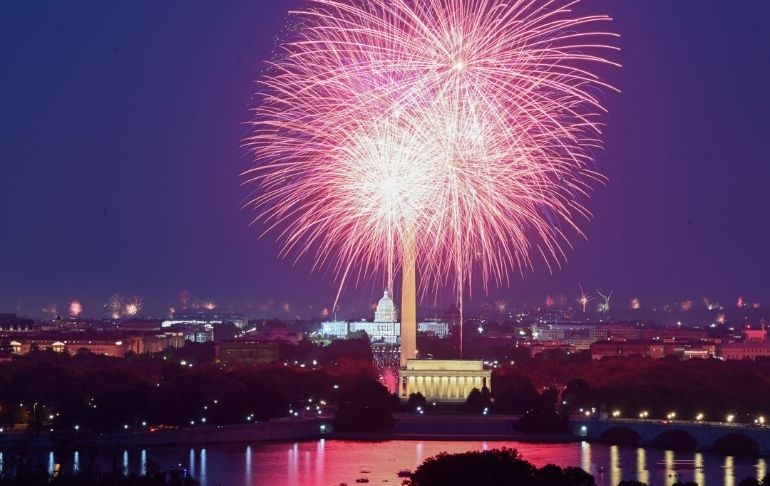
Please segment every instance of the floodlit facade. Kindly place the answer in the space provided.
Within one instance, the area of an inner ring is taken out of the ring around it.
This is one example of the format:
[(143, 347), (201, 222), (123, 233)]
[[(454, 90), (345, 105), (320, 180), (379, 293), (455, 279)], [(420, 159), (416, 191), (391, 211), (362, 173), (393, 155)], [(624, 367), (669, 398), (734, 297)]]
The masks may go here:
[(349, 328), (350, 332), (365, 331), (372, 341), (381, 341), (391, 344), (396, 344), (400, 342), (401, 325), (397, 320), (397, 312), (394, 303), (387, 290), (385, 290), (383, 296), (378, 303), (375, 311), (374, 322), (363, 321), (350, 323)]
[(400, 384), (399, 389), (399, 394), (402, 400), (408, 399), (409, 395), (415, 393), (420, 393), (429, 401), (454, 402), (461, 402), (466, 400), (470, 392), (475, 388), (480, 390), (485, 387), (491, 390), (491, 371), (484, 369), (483, 362), (475, 360), (429, 360), (409, 359), (405, 369), (401, 369), (399, 373)]

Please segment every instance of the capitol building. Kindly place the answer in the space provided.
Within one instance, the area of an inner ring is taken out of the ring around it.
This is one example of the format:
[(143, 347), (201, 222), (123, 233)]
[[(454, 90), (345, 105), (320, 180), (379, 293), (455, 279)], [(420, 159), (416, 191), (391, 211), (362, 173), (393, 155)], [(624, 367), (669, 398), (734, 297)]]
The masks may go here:
[[(373, 322), (367, 321), (331, 321), (323, 322), (321, 330), (317, 334), (328, 338), (339, 339), (345, 339), (351, 333), (364, 330), (373, 342), (383, 342), (389, 344), (400, 344), (401, 327), (398, 317), (398, 312), (389, 291), (385, 290), (381, 298), (376, 305)], [(418, 332), (434, 335), (442, 339), (449, 335), (449, 324), (436, 319), (419, 322), (417, 326)]]
[(365, 321), (353, 322), (349, 323), (349, 331), (352, 332), (365, 331), (372, 341), (383, 341), (390, 344), (398, 344), (400, 341), (401, 327), (398, 321), (397, 311), (394, 302), (386, 289), (384, 294), (377, 304), (375, 311), (374, 322)]

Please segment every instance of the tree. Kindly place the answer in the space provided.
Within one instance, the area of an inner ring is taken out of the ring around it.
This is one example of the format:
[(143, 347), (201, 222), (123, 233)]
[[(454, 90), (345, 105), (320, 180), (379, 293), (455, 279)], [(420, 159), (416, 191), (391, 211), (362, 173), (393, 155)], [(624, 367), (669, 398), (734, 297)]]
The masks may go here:
[(765, 482), (764, 480), (760, 481), (758, 479), (751, 477), (746, 477), (738, 483), (738, 486), (764, 486)]
[(581, 378), (573, 378), (567, 382), (566, 388), (562, 394), (562, 401), (566, 403), (567, 408), (571, 411), (573, 411), (579, 407), (585, 406), (590, 394), (591, 387), (587, 381)]
[(465, 486), (469, 485), (482, 486), (514, 485), (539, 486), (596, 486), (593, 476), (578, 468), (569, 468), (563, 469), (557, 466), (549, 465), (539, 469), (519, 456), (518, 452), (514, 449), (503, 448), (484, 451), (473, 451), (457, 454), (442, 453), (423, 462), (411, 476), (411, 486)]
[(474, 387), (470, 392), (465, 403), (465, 408), (471, 412), (479, 413), (488, 408), (491, 404), (491, 396), (487, 387), (484, 387), (480, 390)]
[(624, 480), (619, 483), (618, 486), (649, 486), (645, 483), (635, 480)]
[(379, 432), (391, 430), (395, 424), (392, 413), (397, 403), (398, 399), (389, 393), (385, 387), (376, 381), (366, 380), (344, 392), (340, 399), (334, 423), (334, 429), (343, 432)]
[(427, 401), (423, 395), (420, 392), (409, 394), (407, 405), (409, 411), (413, 411), (421, 409), (424, 410), (427, 408)]

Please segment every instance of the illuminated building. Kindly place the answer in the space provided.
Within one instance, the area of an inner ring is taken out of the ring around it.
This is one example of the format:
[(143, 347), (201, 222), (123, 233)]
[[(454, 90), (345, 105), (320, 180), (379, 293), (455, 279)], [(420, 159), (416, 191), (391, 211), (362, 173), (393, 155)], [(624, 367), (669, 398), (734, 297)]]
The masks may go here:
[(399, 373), (400, 385), (400, 396), (402, 400), (408, 399), (409, 394), (420, 393), (429, 401), (456, 402), (465, 401), (472, 389), (491, 388), (491, 371), (484, 369), (482, 361), (470, 360), (416, 360), (409, 359), (406, 368), (402, 368)]
[(321, 325), (322, 327), (319, 333), (322, 337), (337, 339), (342, 339), (346, 338), (349, 332), (349, 327), (348, 322), (344, 321), (330, 321), (328, 322), (323, 322)]
[(0, 331), (31, 331), (35, 329), (34, 321), (31, 319), (17, 317), (15, 314), (0, 313)]
[(393, 344), (399, 343), (401, 334), (401, 325), (398, 321), (395, 305), (387, 290), (385, 290), (383, 296), (378, 303), (375, 311), (374, 322), (362, 321), (350, 323), (349, 328), (350, 332), (365, 331), (372, 341), (382, 341), (386, 343)]
[(436, 337), (443, 338), (447, 337), (449, 334), (449, 324), (445, 322), (433, 321), (424, 321), (418, 323), (417, 327), (417, 331), (422, 333), (435, 335)]
[(718, 355), (721, 359), (728, 360), (755, 359), (759, 357), (770, 357), (770, 344), (763, 342), (744, 342), (740, 343), (726, 343), (719, 346), (717, 351)]
[(179, 314), (175, 314), (173, 318), (167, 319), (162, 322), (162, 327), (170, 327), (176, 324), (189, 324), (204, 325), (210, 327), (227, 323), (231, 323), (241, 329), (245, 329), (248, 323), (244, 315), (239, 313), (217, 312), (206, 311), (202, 312)]

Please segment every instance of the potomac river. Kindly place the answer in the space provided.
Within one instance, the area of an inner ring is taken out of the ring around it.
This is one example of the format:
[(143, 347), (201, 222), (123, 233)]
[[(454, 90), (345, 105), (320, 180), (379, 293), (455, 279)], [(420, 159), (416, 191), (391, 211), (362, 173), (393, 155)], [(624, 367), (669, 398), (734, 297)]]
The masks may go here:
[[(649, 448), (580, 442), (538, 444), (509, 441), (449, 441), (391, 440), (378, 442), (319, 439), (305, 441), (259, 442), (248, 444), (224, 444), (204, 446), (185, 446), (118, 448), (101, 448), (93, 454), (81, 451), (62, 457), (42, 449), (32, 453), (51, 470), (58, 467), (69, 470), (98, 465), (103, 471), (117, 467), (128, 473), (143, 473), (152, 468), (169, 469), (182, 464), (205, 486), (285, 485), (290, 486), (332, 486), (344, 483), (354, 486), (356, 478), (367, 477), (372, 485), (400, 485), (402, 480), (396, 475), (399, 470), (416, 468), (424, 459), (444, 451), (451, 453), (504, 447), (517, 448), (524, 458), (538, 466), (552, 463), (562, 466), (578, 466), (591, 472), (600, 486), (615, 486), (622, 479), (636, 479), (652, 486), (671, 486), (677, 479), (694, 481), (700, 486), (736, 486), (746, 476), (763, 477), (769, 466), (764, 458), (736, 457), (704, 452), (678, 452)], [(13, 460), (13, 451), (0, 451), (0, 469), (8, 467)]]

